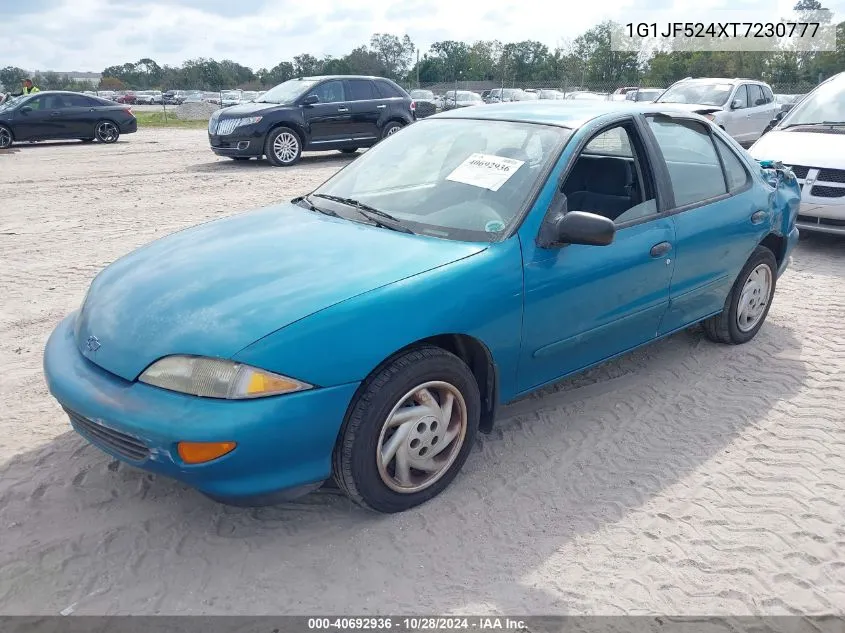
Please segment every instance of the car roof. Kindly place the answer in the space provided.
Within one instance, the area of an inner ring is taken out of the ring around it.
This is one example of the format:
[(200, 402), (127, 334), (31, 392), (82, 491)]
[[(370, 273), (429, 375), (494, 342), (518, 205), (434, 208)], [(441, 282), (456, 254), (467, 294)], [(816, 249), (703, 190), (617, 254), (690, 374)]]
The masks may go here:
[(330, 79), (359, 79), (374, 80), (391, 81), (383, 77), (360, 75), (319, 75), (317, 76), (307, 76), (294, 78), (300, 80), (307, 80), (314, 81)]
[(533, 100), (529, 101), (485, 105), (477, 107), (446, 111), (426, 118), (427, 120), (436, 119), (467, 119), (534, 123), (574, 129), (580, 128), (591, 121), (610, 115), (627, 113), (634, 114), (673, 113), (684, 118), (705, 119), (674, 104), (638, 103), (626, 101), (587, 101), (563, 100), (559, 101)]

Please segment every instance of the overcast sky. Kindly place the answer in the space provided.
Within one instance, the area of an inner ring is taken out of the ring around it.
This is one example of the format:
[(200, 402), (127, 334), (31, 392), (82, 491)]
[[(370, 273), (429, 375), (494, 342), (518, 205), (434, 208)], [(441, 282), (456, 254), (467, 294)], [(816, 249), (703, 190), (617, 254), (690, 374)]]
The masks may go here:
[[(689, 6), (723, 8), (749, 7), (759, 11), (760, 20), (775, 18), (777, 11), (788, 11), (796, 0), (641, 0), (432, 0), (381, 0), (355, 3), (335, 0), (0, 0), (0, 20), (5, 38), (0, 49), (0, 66), (15, 65), (29, 70), (100, 71), (105, 67), (150, 56), (161, 64), (177, 65), (186, 59), (201, 57), (233, 60), (253, 68), (270, 67), (299, 53), (342, 55), (357, 46), (367, 43), (372, 32), (408, 34), (423, 53), (433, 41), (452, 39), (467, 41), (497, 39), (507, 42), (534, 38), (554, 48), (565, 38), (571, 38), (607, 18), (627, 20), (636, 15), (636, 7), (672, 8), (676, 21), (690, 20)], [(842, 16), (845, 0), (834, 0), (822, 3)]]

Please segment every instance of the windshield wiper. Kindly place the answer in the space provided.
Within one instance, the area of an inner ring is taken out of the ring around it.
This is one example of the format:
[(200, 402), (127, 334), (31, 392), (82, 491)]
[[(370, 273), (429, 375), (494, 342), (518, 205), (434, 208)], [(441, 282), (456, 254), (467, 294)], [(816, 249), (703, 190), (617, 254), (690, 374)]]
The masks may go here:
[(845, 126), (845, 121), (824, 121), (820, 122), (798, 123), (792, 123), (779, 129), (783, 130), (788, 129), (794, 127), (803, 127), (826, 126)]
[(308, 196), (301, 196), (294, 199), (290, 201), (295, 204), (304, 204), (306, 208), (312, 211), (318, 212), (332, 217), (342, 217), (334, 211), (316, 206), (308, 199)]
[(350, 198), (318, 193), (313, 196), (333, 201), (353, 207), (358, 213), (379, 227), (406, 233), (413, 234), (414, 232), (402, 224), (401, 220), (385, 212), (354, 199)]

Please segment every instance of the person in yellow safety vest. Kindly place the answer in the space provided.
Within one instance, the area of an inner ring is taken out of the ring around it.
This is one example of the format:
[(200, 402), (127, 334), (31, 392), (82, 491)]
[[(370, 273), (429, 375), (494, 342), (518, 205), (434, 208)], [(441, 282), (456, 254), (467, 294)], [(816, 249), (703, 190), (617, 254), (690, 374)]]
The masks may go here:
[(35, 93), (40, 91), (38, 87), (33, 85), (32, 79), (26, 79), (24, 82), (23, 95), (27, 95)]

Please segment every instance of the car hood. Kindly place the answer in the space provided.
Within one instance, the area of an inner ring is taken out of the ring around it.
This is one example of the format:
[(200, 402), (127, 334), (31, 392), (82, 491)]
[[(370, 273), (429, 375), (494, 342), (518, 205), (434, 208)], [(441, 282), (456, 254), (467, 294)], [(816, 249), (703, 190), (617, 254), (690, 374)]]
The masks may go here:
[(272, 109), (288, 109), (292, 106), (283, 105), (272, 103), (265, 103), (248, 102), (226, 107), (224, 111), (220, 111), (220, 117), (239, 117), (250, 116), (262, 113)]
[(773, 130), (761, 137), (748, 151), (757, 160), (776, 160), (781, 161), (786, 165), (798, 165), (811, 167), (845, 169), (845, 134), (838, 133), (802, 132), (787, 130)]
[(289, 203), (204, 224), (160, 239), (112, 263), (95, 278), (77, 318), (75, 336), (79, 351), (95, 364), (127, 380), (134, 380), (151, 362), (170, 354), (202, 355), (227, 358), (261, 338), (300, 319), (355, 296), (481, 252), (487, 246), (406, 234), (318, 214)]

